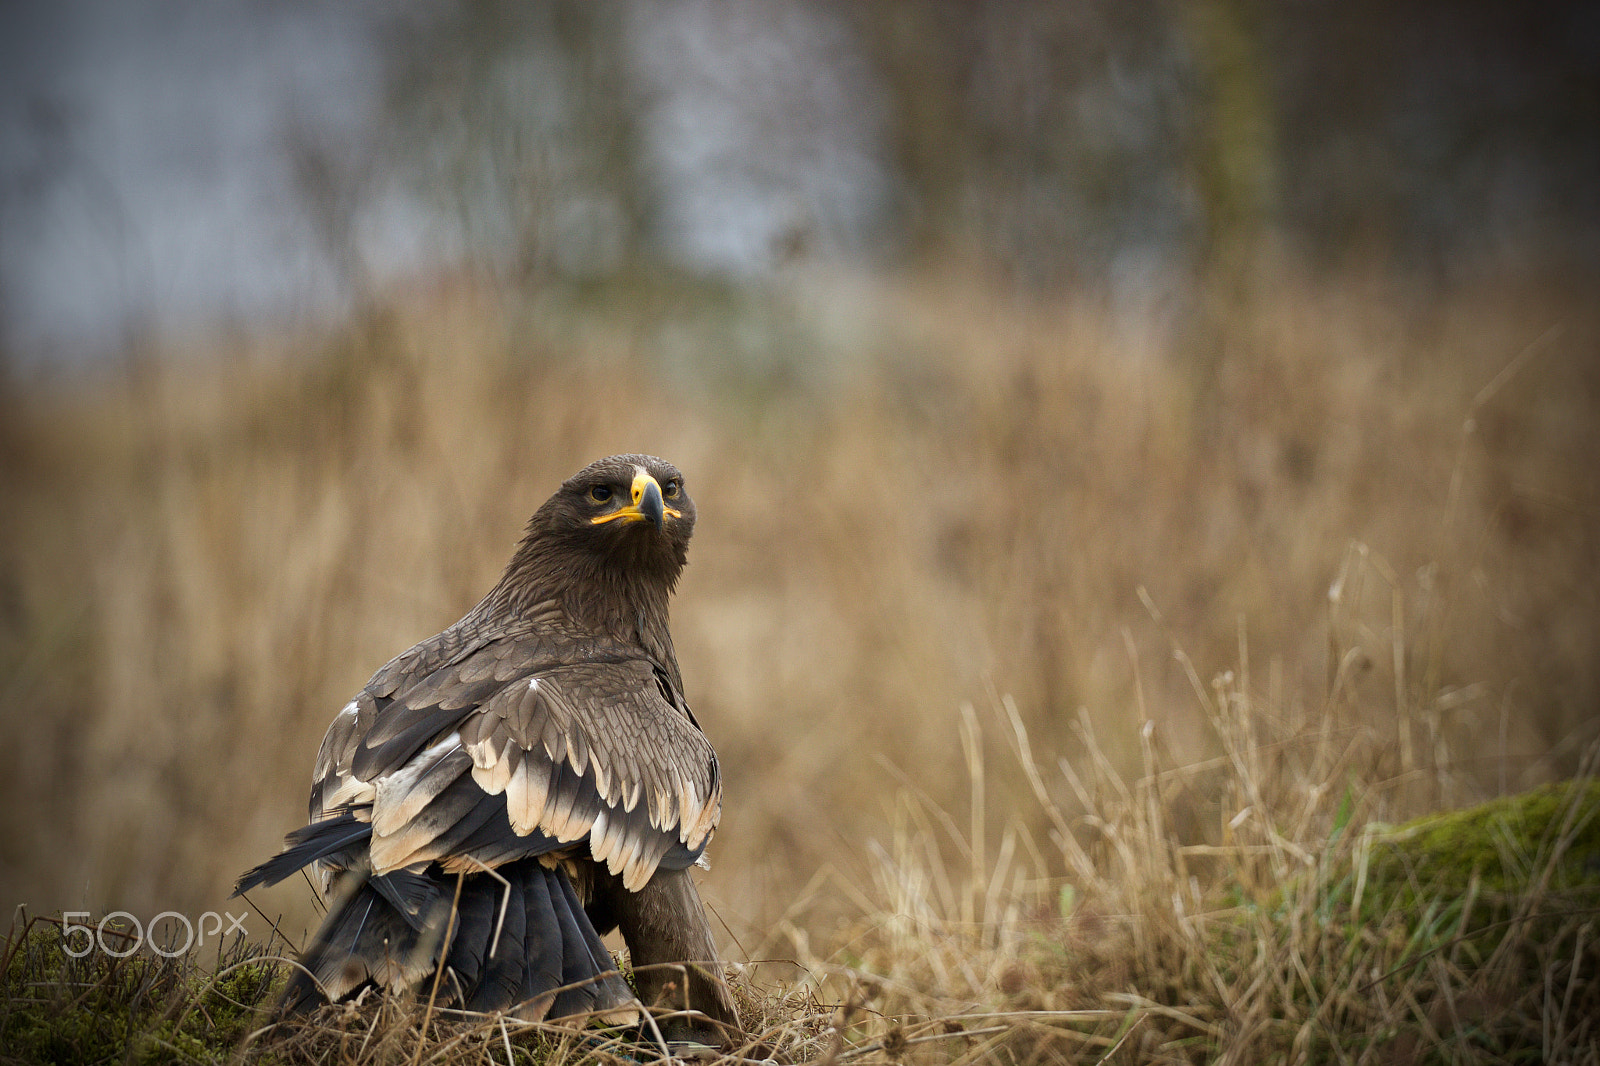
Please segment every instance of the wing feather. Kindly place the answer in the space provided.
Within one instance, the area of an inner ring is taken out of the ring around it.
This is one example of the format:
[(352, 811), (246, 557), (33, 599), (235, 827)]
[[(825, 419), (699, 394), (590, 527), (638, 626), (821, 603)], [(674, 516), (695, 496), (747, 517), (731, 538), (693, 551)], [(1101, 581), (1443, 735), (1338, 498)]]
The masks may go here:
[(485, 709), (490, 715), (502, 718), (511, 737), (524, 749), (531, 748), (549, 716), (544, 696), (540, 689), (538, 676), (508, 685)]
[(630, 882), (637, 882), (641, 884), (648, 880), (648, 874), (641, 878), (640, 869), (640, 853), (651, 834), (634, 833), (625, 838), (619, 859), (618, 866), (623, 875), (625, 888), (629, 886)]
[(528, 757), (525, 752), (517, 771), (511, 778), (506, 790), (506, 803), (512, 829), (519, 835), (525, 835), (548, 824), (546, 813), (550, 792), (552, 771), (557, 767)]
[(556, 665), (541, 661), (526, 639), (477, 642), (462, 637), (455, 648), (413, 659), (438, 664), (424, 677), (386, 670), (336, 718), (323, 743), (313, 794), (313, 820), (344, 803), (358, 820), (372, 820), (371, 863), (380, 873), (437, 861), (448, 871), (480, 869), (586, 842), (588, 853), (635, 889), (643, 886), (669, 853), (674, 864), (692, 861), (706, 845), (720, 814), (720, 783), (713, 749), (649, 661), (622, 657)]
[(567, 746), (567, 753), (565, 761), (577, 775), (583, 775), (588, 767), (590, 747), (586, 740), (584, 731), (575, 729), (567, 731), (564, 735)]
[(496, 735), (483, 744), (468, 749), (473, 759), (472, 777), (487, 795), (496, 795), (505, 791), (510, 783), (512, 775), (518, 771), (524, 752), (508, 737)]
[(567, 746), (567, 734), (565, 730), (566, 723), (562, 722), (554, 715), (550, 715), (545, 718), (540, 734), (540, 741), (548, 758), (554, 763), (561, 763), (566, 760)]
[(592, 776), (595, 790), (608, 808), (617, 805), (617, 795), (612, 788), (612, 779), (603, 748), (594, 745), (588, 751)]
[(405, 764), (397, 771), (378, 779), (373, 784), (374, 797), (373, 826), (377, 834), (392, 832), (417, 815), (427, 804), (471, 765), (471, 759), (461, 747), (459, 733), (452, 732)]

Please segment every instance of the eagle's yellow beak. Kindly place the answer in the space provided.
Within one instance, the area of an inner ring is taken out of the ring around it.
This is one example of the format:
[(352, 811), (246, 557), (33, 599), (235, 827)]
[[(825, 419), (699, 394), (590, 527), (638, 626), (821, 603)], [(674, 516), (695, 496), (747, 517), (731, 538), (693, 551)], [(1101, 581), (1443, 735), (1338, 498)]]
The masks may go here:
[(639, 469), (631, 485), (631, 503), (611, 512), (591, 519), (592, 524), (599, 524), (619, 519), (630, 522), (649, 521), (660, 530), (665, 519), (681, 517), (681, 512), (665, 505), (660, 485), (653, 476)]

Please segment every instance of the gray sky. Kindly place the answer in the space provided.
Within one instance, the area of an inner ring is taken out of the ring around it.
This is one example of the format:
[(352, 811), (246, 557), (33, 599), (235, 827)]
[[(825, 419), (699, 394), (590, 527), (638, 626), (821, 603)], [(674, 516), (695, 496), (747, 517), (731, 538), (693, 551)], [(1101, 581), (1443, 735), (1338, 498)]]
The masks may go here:
[[(14, 356), (69, 361), (117, 351), (129, 323), (169, 329), (195, 320), (320, 315), (343, 307), (348, 279), (328, 254), (344, 236), (329, 233), (296, 174), (291, 142), (313, 145), (332, 165), (360, 167), (384, 122), (380, 18), (428, 11), (425, 0), (401, 5), (343, 0), (59, 0), (0, 9), (0, 317)], [(638, 107), (637, 148), (654, 207), (648, 236), (657, 254), (692, 270), (748, 276), (769, 266), (788, 233), (800, 231), (824, 254), (857, 247), (890, 200), (882, 95), (852, 36), (826, 7), (795, 0), (690, 1), (663, 8), (648, 2), (624, 6), (622, 53), (628, 79), (617, 91)], [(461, 252), (467, 230), (440, 197), (384, 173), (362, 177), (350, 235), (365, 278), (376, 282), (440, 265)], [(550, 79), (549, 40), (512, 41), (512, 120), (561, 105), (562, 84)], [(607, 213), (578, 187), (549, 205), (562, 248), (581, 250), (605, 234)], [(615, 254), (578, 257), (576, 268), (616, 266)], [(484, 206), (490, 229), (515, 235), (515, 225)], [(559, 138), (533, 149), (540, 160), (564, 151)], [(495, 129), (489, 140), (529, 134)]]
[(362, 6), (327, 2), (279, 4), (158, 0), (122, 4), (72, 1), (8, 6), (0, 18), (0, 287), (7, 333), (20, 353), (66, 358), (114, 342), (126, 317), (183, 318), (200, 311), (216, 315), (325, 310), (334, 278), (298, 199), (289, 155), (282, 150), (290, 131), (304, 128), (323, 138), (359, 138), (377, 103), (378, 67)]

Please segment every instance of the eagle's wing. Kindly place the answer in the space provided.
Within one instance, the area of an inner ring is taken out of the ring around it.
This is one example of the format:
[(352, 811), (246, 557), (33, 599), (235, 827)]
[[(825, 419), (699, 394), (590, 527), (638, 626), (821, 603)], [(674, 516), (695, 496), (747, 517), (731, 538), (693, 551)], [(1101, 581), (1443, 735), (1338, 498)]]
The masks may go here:
[(436, 861), (446, 870), (467, 872), (557, 850), (587, 838), (590, 852), (633, 891), (645, 885), (659, 864), (685, 867), (703, 850), (720, 816), (720, 780), (714, 752), (670, 686), (664, 671), (643, 659), (625, 658), (544, 666), (524, 640), (504, 639), (481, 645), (383, 693), (377, 679), (334, 720), (319, 755), (312, 795), (312, 820), (325, 820), (347, 807), (373, 827), (369, 858), (376, 874)]

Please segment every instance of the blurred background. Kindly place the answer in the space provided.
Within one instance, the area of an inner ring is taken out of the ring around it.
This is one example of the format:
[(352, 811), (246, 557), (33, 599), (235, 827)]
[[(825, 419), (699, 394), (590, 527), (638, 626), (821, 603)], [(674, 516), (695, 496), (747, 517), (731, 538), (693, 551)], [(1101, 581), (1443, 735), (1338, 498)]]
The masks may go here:
[[(683, 468), (702, 517), (673, 620), (690, 699), (724, 761), (726, 809), (705, 888), (740, 958), (790, 950), (872, 895), (873, 857), (910, 808), (1013, 841), (1041, 881), (1062, 875), (1015, 751), (1021, 725), (1055, 803), (1081, 809), (1063, 770), (1093, 746), (1134, 776), (1148, 720), (1164, 765), (1186, 769), (1180, 831), (1213, 840), (1230, 819), (1206, 785), (1224, 691), (1249, 690), (1275, 736), (1374, 741), (1383, 758), (1350, 771), (1378, 815), (1393, 819), (1570, 774), (1600, 719), (1600, 331), (1600, 5), (1229, 1), (832, 4), (814, 0), (540, 2), (72, 1), (5, 6), (0, 41), (0, 904), (48, 910), (220, 911), (233, 879), (301, 822), (314, 750), (330, 717), (382, 662), (458, 618), (495, 581), (529, 514), (563, 478), (603, 453), (653, 451)], [(309, 889), (288, 883), (257, 900), (293, 934), (313, 918)]]

